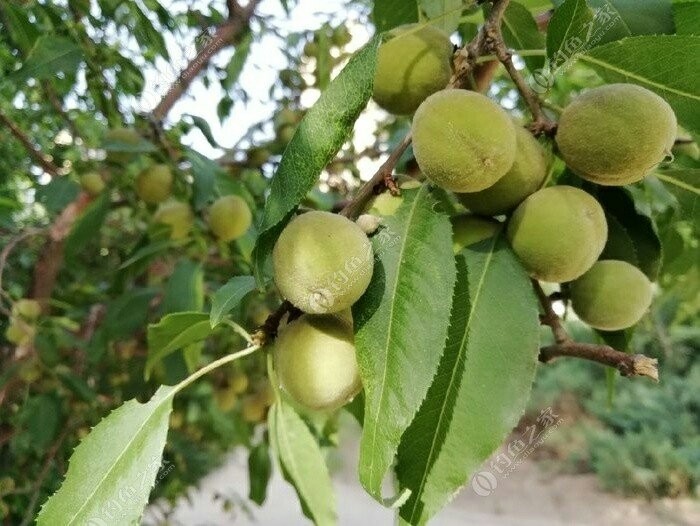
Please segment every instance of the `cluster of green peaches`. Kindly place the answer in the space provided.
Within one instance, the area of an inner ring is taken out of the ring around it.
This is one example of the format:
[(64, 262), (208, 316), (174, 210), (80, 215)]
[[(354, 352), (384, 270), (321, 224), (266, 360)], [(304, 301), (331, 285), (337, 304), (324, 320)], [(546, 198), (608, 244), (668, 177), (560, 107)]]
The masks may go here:
[[(135, 179), (133, 188), (138, 198), (146, 204), (157, 206), (153, 216), (153, 221), (168, 228), (171, 240), (181, 240), (188, 236), (194, 224), (194, 213), (188, 204), (173, 197), (174, 174), (167, 164), (152, 164), (140, 171)], [(227, 242), (241, 238), (252, 224), (252, 213), (244, 199), (236, 195), (225, 195), (214, 201), (206, 212), (206, 219), (211, 231), (220, 241)], [(127, 147), (135, 147), (144, 140), (133, 128), (115, 128), (107, 131), (104, 139), (106, 143), (123, 145)], [(84, 191), (95, 198), (107, 188), (102, 174), (92, 171), (81, 175), (80, 183)], [(132, 161), (135, 155), (128, 151), (108, 151), (107, 156), (108, 165), (122, 167)]]
[[(469, 213), (452, 217), (455, 253), (468, 245), (489, 239), (504, 227), (509, 244), (532, 279), (565, 285), (575, 313), (592, 327), (608, 331), (625, 329), (639, 322), (652, 301), (652, 284), (643, 272), (628, 262), (599, 259), (607, 243), (608, 231), (605, 212), (595, 197), (579, 188), (566, 185), (547, 186), (552, 159), (551, 151), (495, 102), (480, 93), (461, 89), (446, 89), (452, 75), (453, 46), (445, 33), (431, 26), (408, 25), (395, 29), (379, 50), (373, 97), (377, 104), (394, 115), (413, 115), (411, 131), (415, 158), (423, 176), (432, 184), (452, 192)], [(361, 390), (353, 339), (351, 305), (361, 297), (371, 280), (374, 258), (365, 231), (347, 218), (323, 212), (310, 212), (293, 219), (280, 236), (273, 253), (274, 279), (282, 295), (305, 314), (282, 327), (275, 348), (275, 363), (281, 386), (294, 401), (314, 409), (336, 409)], [(564, 109), (558, 122), (554, 150), (576, 176), (599, 185), (618, 186), (635, 183), (651, 173), (671, 152), (678, 129), (674, 112), (664, 100), (645, 88), (630, 84), (610, 84), (583, 92)], [(403, 198), (386, 193), (374, 198), (369, 213), (383, 216), (394, 215)], [(416, 179), (399, 179), (399, 188), (405, 189), (422, 184)]]

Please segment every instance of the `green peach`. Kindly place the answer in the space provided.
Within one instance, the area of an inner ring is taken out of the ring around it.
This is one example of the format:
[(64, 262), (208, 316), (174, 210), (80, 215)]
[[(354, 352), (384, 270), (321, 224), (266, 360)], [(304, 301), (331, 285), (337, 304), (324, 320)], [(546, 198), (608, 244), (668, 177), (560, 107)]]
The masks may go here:
[(275, 341), (274, 356), (275, 367), (282, 389), (299, 404), (315, 410), (331, 410), (342, 406), (354, 397), (362, 388), (355, 350), (352, 325), (346, 318), (336, 315), (303, 315), (286, 326)]
[(390, 40), (382, 43), (378, 51), (377, 64), (375, 74), (373, 98), (378, 105), (393, 114), (405, 115), (413, 113), (428, 96), (444, 88), (448, 83), (452, 74), (451, 63), (453, 48), (447, 34), (432, 26), (418, 27), (415, 23), (396, 28), (389, 33)]
[(213, 233), (221, 240), (227, 242), (237, 239), (244, 235), (249, 228), (252, 222), (252, 214), (245, 200), (236, 195), (229, 195), (218, 198), (209, 208), (208, 215), (208, 223)]
[(337, 312), (348, 308), (363, 294), (369, 284), (373, 270), (374, 260), (370, 241), (358, 225), (343, 216), (326, 212), (312, 211), (296, 217), (283, 230), (274, 247), (272, 257), (275, 283), (284, 297), (304, 312), (321, 314)]
[(643, 316), (650, 306), (652, 299), (652, 285), (644, 273), (634, 266), (624, 261), (604, 260), (597, 262), (584, 274), (570, 284), (569, 289), (573, 309), (580, 319), (592, 327), (600, 330), (611, 331), (626, 329), (636, 324)]
[(589, 194), (582, 190), (569, 186), (555, 186), (542, 189), (529, 196), (516, 209), (508, 223), (507, 234), (513, 249), (530, 275), (540, 280), (551, 282), (567, 282), (577, 278), (590, 269), (602, 252), (607, 240), (607, 225), (604, 212), (599, 203)]
[[(104, 142), (117, 146), (122, 147), (126, 150), (141, 143), (143, 140), (137, 131), (131, 128), (118, 127), (120, 128), (113, 128), (107, 131), (104, 137)], [(125, 164), (134, 158), (135, 153), (128, 151), (107, 151), (107, 161), (117, 164)]]
[(173, 200), (162, 203), (154, 215), (155, 222), (166, 225), (171, 227), (170, 236), (172, 240), (178, 240), (186, 238), (192, 228), (193, 222), (193, 214), (189, 206), (185, 203)]
[(508, 172), (492, 186), (479, 192), (458, 194), (459, 201), (473, 213), (491, 216), (505, 214), (514, 208), (530, 195), (539, 189), (544, 182), (547, 175), (549, 156), (546, 150), (528, 130), (520, 126), (516, 126), (516, 150), (515, 159), (512, 166)]
[(99, 173), (93, 172), (87, 172), (80, 177), (80, 184), (83, 190), (93, 197), (100, 195), (104, 190), (105, 184), (102, 178)]
[(166, 200), (170, 196), (173, 182), (173, 176), (169, 166), (162, 164), (157, 164), (147, 168), (140, 172), (135, 181), (135, 190), (140, 199), (149, 204), (156, 204)]
[(512, 168), (516, 153), (516, 127), (506, 112), (498, 105), (485, 96), (471, 91), (456, 89), (439, 91), (426, 99), (416, 111), (412, 125), (413, 149), (418, 165), (425, 176), (442, 188), (457, 192), (477, 192), (492, 186)]
[(651, 91), (633, 84), (610, 84), (586, 91), (571, 102), (564, 110), (559, 120), (556, 141), (562, 157), (571, 170), (584, 179), (603, 185), (619, 186), (637, 182), (653, 171), (662, 160), (670, 154), (676, 136), (677, 124), (674, 112), (666, 101)]

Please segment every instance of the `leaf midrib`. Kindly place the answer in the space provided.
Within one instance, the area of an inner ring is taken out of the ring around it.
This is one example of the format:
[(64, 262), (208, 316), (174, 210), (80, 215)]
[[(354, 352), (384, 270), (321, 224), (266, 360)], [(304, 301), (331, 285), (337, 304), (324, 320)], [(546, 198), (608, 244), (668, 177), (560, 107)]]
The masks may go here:
[[(478, 303), (484, 283), (485, 277), (488, 272), (491, 260), (495, 251), (495, 246), (501, 234), (494, 236), (484, 268), (479, 280), (473, 301), (470, 306), (470, 311), (460, 345), (460, 349), (448, 384), (447, 393), (451, 392), (456, 375), (457, 365), (466, 348), (466, 342), (475, 309)], [(431, 465), (439, 429), (440, 429), (447, 404), (448, 396), (446, 395), (443, 399), (441, 409), (433, 439), (426, 463), (426, 467)], [(413, 522), (417, 506), (430, 469), (426, 469), (423, 473), (410, 516), (410, 522)]]
[[(404, 237), (398, 257), (398, 267), (391, 297), (393, 300), (391, 303), (389, 314), (389, 323), (385, 345), (386, 354), (385, 352), (384, 368), (380, 392), (380, 396), (374, 421), (372, 427), (372, 451), (374, 452), (376, 444), (378, 424), (381, 409), (383, 405), (386, 381), (388, 372), (388, 349), (394, 325), (394, 318), (393, 314), (396, 302), (395, 300), (401, 273), (401, 261), (406, 247), (408, 243), (408, 233), (416, 211), (418, 202), (422, 192), (427, 191), (424, 184), (420, 189), (411, 205), (411, 209), (406, 222), (406, 227), (404, 231)], [(374, 467), (376, 455), (372, 454), (369, 469), (370, 480), (374, 480)]]
[(684, 97), (700, 101), (700, 96), (685, 92), (656, 82), (627, 70), (614, 66), (606, 61), (594, 58), (588, 54), (583, 54), (580, 58), (581, 60), (590, 62), (601, 66), (616, 72), (624, 76), (632, 78), (638, 81), (668, 92)]

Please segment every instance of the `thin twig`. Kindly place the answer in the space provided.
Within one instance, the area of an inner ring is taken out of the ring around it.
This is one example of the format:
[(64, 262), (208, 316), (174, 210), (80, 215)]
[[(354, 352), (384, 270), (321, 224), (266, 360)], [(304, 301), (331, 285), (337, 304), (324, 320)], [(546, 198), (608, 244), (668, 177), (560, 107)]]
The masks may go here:
[(224, 48), (239, 34), (246, 29), (251, 18), (260, 0), (251, 0), (244, 8), (240, 8), (236, 2), (229, 2), (229, 7), (234, 7), (225, 23), (219, 26), (212, 37), (205, 46), (189, 63), (181, 73), (152, 112), (153, 119), (158, 122), (162, 121), (167, 115), (173, 106), (185, 92), (196, 77), (209, 63), (213, 55)]
[(0, 122), (9, 129), (13, 136), (21, 142), (24, 147), (44, 170), (46, 172), (52, 176), (56, 176), (60, 175), (60, 169), (53, 163), (51, 159), (42, 152), (33, 144), (29, 138), (10, 118), (0, 111)]
[(554, 358), (565, 356), (589, 360), (615, 368), (624, 376), (646, 376), (658, 381), (658, 361), (640, 354), (628, 354), (617, 350), (607, 345), (580, 343), (573, 341), (564, 328), (559, 317), (553, 310), (551, 298), (545, 294), (539, 282), (532, 280), (534, 290), (542, 308), (541, 322), (551, 328), (556, 344), (540, 348), (539, 360), (544, 363), (548, 362)]
[(628, 354), (614, 349), (610, 346), (575, 342), (562, 343), (544, 347), (540, 351), (539, 360), (544, 363), (548, 362), (556, 357), (574, 357), (600, 363), (618, 370), (622, 376), (646, 376), (658, 382), (658, 360), (639, 354)]
[(389, 189), (393, 183), (394, 185), (392, 176), (394, 168), (401, 157), (411, 143), (411, 134), (409, 132), (392, 152), (387, 159), (379, 168), (369, 181), (362, 186), (352, 201), (340, 211), (340, 215), (353, 219), (360, 215), (372, 197), (381, 191), (382, 188)]
[(544, 133), (550, 135), (556, 131), (556, 123), (548, 119), (542, 110), (538, 97), (529, 87), (521, 74), (513, 64), (512, 56), (504, 41), (501, 29), (502, 19), (510, 0), (494, 0), (492, 10), (484, 25), (485, 38), (483, 44), (484, 50), (494, 54), (504, 66), (531, 113), (534, 119), (529, 127), (533, 134), (538, 135)]

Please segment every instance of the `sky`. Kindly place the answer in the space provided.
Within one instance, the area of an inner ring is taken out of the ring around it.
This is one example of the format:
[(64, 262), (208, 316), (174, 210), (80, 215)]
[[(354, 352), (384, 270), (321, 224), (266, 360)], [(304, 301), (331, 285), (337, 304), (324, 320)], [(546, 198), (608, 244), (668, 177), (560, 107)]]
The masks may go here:
[[(254, 43), (238, 84), (250, 95), (249, 102), (236, 101), (228, 118), (221, 124), (216, 113), (216, 105), (225, 94), (219, 82), (213, 82), (206, 86), (202, 81), (202, 75), (192, 83), (187, 92), (176, 104), (169, 114), (168, 123), (177, 122), (185, 113), (201, 117), (207, 121), (217, 142), (225, 148), (233, 147), (255, 123), (271, 119), (276, 103), (268, 98), (270, 86), (276, 81), (279, 71), (287, 65), (281, 46), (285, 43), (275, 35), (269, 34)], [(300, 0), (287, 17), (279, 0), (263, 0), (257, 10), (258, 15), (273, 17), (282, 33), (316, 30), (330, 18), (335, 25), (345, 20), (353, 38), (347, 49), (351, 51), (358, 49), (370, 38), (373, 28), (357, 22), (360, 14), (347, 11), (344, 0), (328, 0), (321, 2), (310, 0)], [(141, 111), (151, 110), (167, 90), (171, 82), (195, 55), (194, 40), (190, 43), (176, 41), (172, 35), (165, 35), (171, 61), (158, 60), (155, 68), (146, 68), (144, 72), (146, 83), (143, 98), (135, 103)], [(382, 119), (385, 114), (375, 106), (370, 104), (369, 111), (363, 114), (356, 125), (355, 147), (360, 150), (373, 144), (376, 121)], [(182, 142), (211, 158), (216, 158), (223, 154), (223, 150), (212, 147), (198, 129), (193, 129)], [(363, 160), (358, 167), (364, 179), (369, 177), (383, 159), (373, 160)], [(303, 93), (301, 102), (304, 107), (311, 107), (321, 93), (311, 87)], [(232, 46), (218, 53), (212, 60), (216, 65), (225, 66), (235, 51)], [(180, 0), (161, 0), (164, 6), (181, 11), (186, 8)], [(209, 1), (190, 2), (193, 7), (206, 11)], [(218, 8), (224, 10), (224, 1), (213, 3)]]

